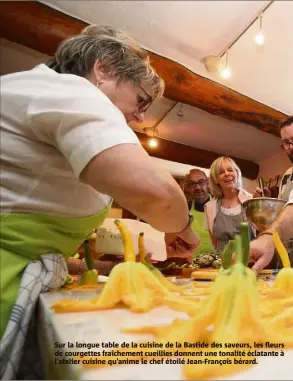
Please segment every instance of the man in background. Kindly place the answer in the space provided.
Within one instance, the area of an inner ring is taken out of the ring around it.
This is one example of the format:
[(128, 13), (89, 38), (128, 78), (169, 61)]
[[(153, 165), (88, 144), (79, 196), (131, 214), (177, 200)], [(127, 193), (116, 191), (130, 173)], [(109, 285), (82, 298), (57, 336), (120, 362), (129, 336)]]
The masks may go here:
[(211, 198), (211, 197), (208, 191), (208, 179), (205, 172), (195, 168), (189, 171), (186, 175), (184, 181), (184, 185), (183, 189), (187, 200), (190, 213), (194, 216), (194, 220), (192, 224), (192, 228), (195, 233), (199, 236), (200, 240), (200, 244), (196, 251), (194, 252), (194, 256), (204, 253), (214, 253), (214, 248), (210, 238), (209, 233), (205, 226), (205, 217), (204, 206)]
[[(293, 116), (290, 116), (280, 123), (281, 146), (285, 152), (292, 163), (293, 163)], [(289, 199), (289, 195), (293, 188), (293, 174), (292, 165), (285, 173), (282, 178), (279, 190), (278, 198), (283, 200), (287, 202)], [(262, 196), (260, 188), (257, 187), (254, 192), (254, 197), (260, 197)], [(271, 197), (271, 193), (268, 188), (264, 188), (264, 197)]]
[[(282, 212), (269, 228), (264, 232), (262, 232), (256, 240), (251, 243), (250, 248), (250, 259), (255, 262), (253, 269), (257, 273), (270, 263), (273, 257), (274, 251), (274, 244), (272, 238), (272, 233), (275, 231), (279, 233), (281, 240), (286, 246), (289, 255), (293, 260), (293, 199), (293, 171), (292, 166), (285, 172), (282, 178), (279, 190), (279, 194), (278, 198), (287, 202), (286, 206)], [(290, 116), (280, 123), (281, 146), (293, 164), (293, 116)], [(261, 197), (261, 190), (257, 187), (254, 192), (254, 197)], [(270, 197), (271, 195), (269, 188), (264, 188), (264, 197)]]

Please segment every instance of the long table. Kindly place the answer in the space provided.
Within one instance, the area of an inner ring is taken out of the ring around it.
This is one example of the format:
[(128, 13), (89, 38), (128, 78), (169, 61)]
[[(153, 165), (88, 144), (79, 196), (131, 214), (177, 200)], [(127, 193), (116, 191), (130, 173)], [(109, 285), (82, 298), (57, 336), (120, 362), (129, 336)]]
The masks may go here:
[[(76, 364), (55, 364), (56, 351), (61, 351), (64, 355), (57, 357), (67, 359), (64, 352), (75, 350), (67, 347), (63, 348), (56, 347), (63, 343), (93, 343), (112, 342), (120, 343), (137, 341), (141, 339), (153, 340), (153, 336), (141, 335), (127, 335), (120, 332), (121, 328), (149, 325), (167, 324), (172, 322), (174, 318), (188, 318), (185, 313), (176, 312), (167, 307), (160, 307), (143, 314), (133, 314), (128, 309), (120, 308), (104, 311), (75, 313), (57, 314), (51, 310), (51, 304), (63, 298), (84, 299), (90, 299), (96, 296), (100, 291), (78, 291), (64, 290), (41, 294), (39, 302), (39, 318), (38, 329), (42, 355), (46, 371), (47, 379), (116, 380), (182, 380), (182, 365), (176, 364), (169, 365), (165, 364), (146, 364), (116, 366), (87, 370)], [(246, 371), (224, 379), (235, 380), (293, 380), (293, 351), (286, 351), (284, 357), (263, 357), (258, 359), (259, 363)]]

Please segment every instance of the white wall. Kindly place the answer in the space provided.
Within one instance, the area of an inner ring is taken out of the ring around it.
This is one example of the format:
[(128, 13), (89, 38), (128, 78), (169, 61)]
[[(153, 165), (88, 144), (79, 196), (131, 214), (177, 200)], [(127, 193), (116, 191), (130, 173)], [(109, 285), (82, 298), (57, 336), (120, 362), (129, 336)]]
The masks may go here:
[(204, 168), (188, 165), (161, 159), (153, 157), (151, 159), (153, 160), (159, 165), (171, 174), (176, 177), (184, 177), (188, 171), (189, 172), (192, 168), (197, 168), (201, 170), (206, 173), (207, 176), (209, 176), (209, 170)]
[[(263, 160), (259, 163), (260, 165), (260, 177), (263, 177), (266, 182), (272, 178), (274, 178), (278, 175), (282, 176), (284, 173), (292, 164), (284, 152), (281, 152), (281, 153), (271, 157)], [(271, 184), (274, 185), (276, 184)]]
[(27, 70), (31, 69), (35, 66), (41, 63), (46, 62), (49, 58), (48, 56), (23, 46), (4, 39), (0, 39), (0, 75), (3, 75), (15, 72)]

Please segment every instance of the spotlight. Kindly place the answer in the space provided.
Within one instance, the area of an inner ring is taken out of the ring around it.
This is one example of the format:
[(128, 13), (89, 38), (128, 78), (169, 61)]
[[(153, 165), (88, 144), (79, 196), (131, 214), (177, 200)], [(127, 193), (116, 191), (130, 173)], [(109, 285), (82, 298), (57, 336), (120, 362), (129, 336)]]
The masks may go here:
[(158, 145), (158, 140), (156, 138), (152, 138), (148, 140), (148, 143), (149, 147), (154, 148), (156, 148)]

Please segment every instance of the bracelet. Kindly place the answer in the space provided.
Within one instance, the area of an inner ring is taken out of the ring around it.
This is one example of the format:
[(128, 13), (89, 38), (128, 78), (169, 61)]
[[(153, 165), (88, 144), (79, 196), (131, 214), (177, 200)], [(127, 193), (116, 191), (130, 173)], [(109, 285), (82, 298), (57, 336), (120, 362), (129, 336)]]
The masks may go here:
[(191, 225), (194, 220), (194, 216), (193, 215), (189, 213), (188, 216), (189, 214), (189, 219), (187, 224), (185, 228), (181, 231), (175, 234), (181, 234), (185, 232)]
[(264, 232), (259, 233), (257, 237), (257, 238), (261, 236), (262, 235), (271, 235), (272, 237), (273, 233), (268, 231), (264, 231)]

